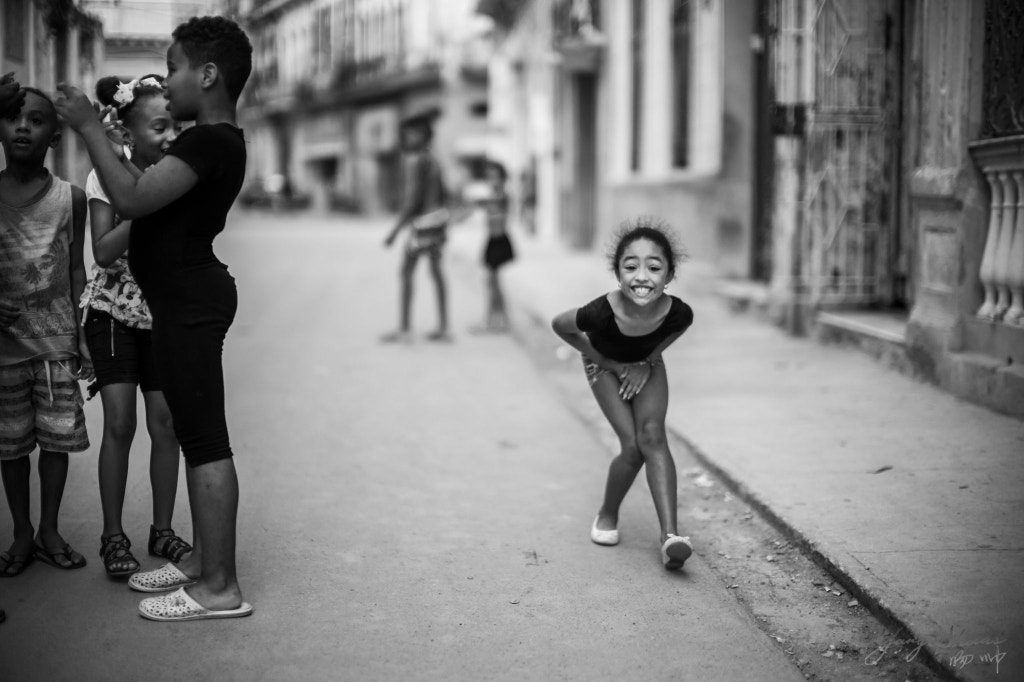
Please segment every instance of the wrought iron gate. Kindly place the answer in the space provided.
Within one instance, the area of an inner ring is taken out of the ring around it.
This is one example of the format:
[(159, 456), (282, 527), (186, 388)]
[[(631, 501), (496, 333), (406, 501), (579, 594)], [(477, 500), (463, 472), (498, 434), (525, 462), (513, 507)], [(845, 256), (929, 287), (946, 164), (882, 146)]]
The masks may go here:
[(892, 304), (897, 294), (894, 286), (899, 246), (898, 190), (900, 83), (900, 33), (898, 0), (795, 0), (809, 3), (810, 41), (805, 55), (813, 56), (808, 75), (809, 95), (806, 120), (805, 176), (801, 240), (801, 280), (812, 307), (842, 304)]

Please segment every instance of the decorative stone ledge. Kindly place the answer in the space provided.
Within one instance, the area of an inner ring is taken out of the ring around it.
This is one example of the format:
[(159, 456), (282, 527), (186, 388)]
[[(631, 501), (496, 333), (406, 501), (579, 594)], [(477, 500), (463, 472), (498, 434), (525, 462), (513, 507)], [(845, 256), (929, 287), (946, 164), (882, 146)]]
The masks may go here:
[(1000, 321), (1011, 326), (1024, 326), (1024, 135), (974, 142), (969, 145), (973, 158), (988, 182), (991, 192), (989, 223), (984, 252), (978, 277), (985, 291), (985, 299), (977, 314), (979, 318), (989, 321)]

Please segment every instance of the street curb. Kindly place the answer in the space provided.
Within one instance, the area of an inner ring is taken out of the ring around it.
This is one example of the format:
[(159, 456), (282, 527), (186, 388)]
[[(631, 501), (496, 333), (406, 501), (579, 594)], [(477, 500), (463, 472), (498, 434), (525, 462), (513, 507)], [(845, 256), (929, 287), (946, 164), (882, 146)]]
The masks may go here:
[(960, 682), (967, 682), (967, 679), (942, 663), (942, 656), (916, 634), (914, 626), (902, 618), (887, 604), (884, 596), (876, 593), (875, 589), (861, 583), (844, 566), (838, 558), (831, 556), (776, 512), (752, 490), (718, 464), (695, 443), (677, 430), (667, 425), (667, 430), (687, 447), (698, 461), (723, 483), (729, 491), (754, 509), (773, 527), (808, 556), (817, 565), (828, 573), (854, 597), (902, 640), (922, 645), (917, 655), (926, 666), (945, 680)]
[[(966, 678), (942, 663), (942, 655), (920, 637), (912, 624), (900, 616), (887, 604), (885, 596), (856, 578), (844, 565), (840, 557), (832, 555), (807, 537), (781, 515), (773, 510), (761, 497), (715, 461), (697, 444), (678, 430), (666, 425), (671, 436), (685, 445), (697, 461), (721, 481), (725, 488), (756, 511), (775, 529), (797, 547), (863, 605), (901, 640), (921, 647), (916, 654), (924, 665), (945, 680), (956, 682), (969, 682)], [(514, 289), (506, 288), (505, 294), (509, 315), (512, 321), (511, 336), (531, 355), (555, 346), (549, 321), (519, 297)], [(465, 254), (453, 249), (454, 263), (461, 276), (467, 276), (472, 269), (471, 261)]]

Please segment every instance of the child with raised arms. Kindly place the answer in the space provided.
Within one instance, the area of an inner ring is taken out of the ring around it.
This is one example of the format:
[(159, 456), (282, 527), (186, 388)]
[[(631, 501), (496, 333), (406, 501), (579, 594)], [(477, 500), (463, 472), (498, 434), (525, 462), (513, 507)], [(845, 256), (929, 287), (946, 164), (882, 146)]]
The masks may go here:
[(174, 591), (168, 594), (144, 599), (139, 605), (140, 614), (152, 620), (173, 621), (249, 616), (254, 608), (243, 600), (237, 577), (235, 560), (238, 481), (227, 430), (222, 355), (224, 341), (238, 306), (234, 279), (213, 251), (213, 239), (224, 229), (227, 215), (241, 188), (245, 173), (246, 151), (243, 131), (237, 127), (237, 102), (252, 68), (252, 44), (236, 23), (222, 17), (195, 17), (175, 28), (167, 55), (166, 99), (169, 113), (177, 121), (195, 121), (195, 125), (181, 133), (156, 164), (138, 177), (119, 161), (88, 98), (77, 88), (61, 84), (64, 95), (57, 103), (61, 115), (81, 136), (116, 214), (133, 221), (129, 237), (129, 265), (149, 304), (153, 319), (153, 344), (157, 371), (186, 463), (186, 473), (193, 524), (194, 550), (178, 563), (132, 575), (128, 586), (143, 592)]
[[(171, 529), (177, 486), (180, 456), (169, 410), (158, 378), (152, 347), (152, 315), (129, 267), (127, 250), (131, 223), (116, 215), (94, 169), (88, 176), (86, 185), (95, 262), (94, 273), (82, 298), (83, 322), (104, 410), (104, 426), (98, 461), (99, 483), (103, 517), (100, 554), (108, 575), (115, 577), (130, 575), (141, 569), (121, 522), (132, 442), (135, 437), (137, 389), (141, 389), (145, 405), (147, 427), (151, 442), (149, 471), (153, 497), (153, 516), (148, 545), (149, 554), (177, 562), (192, 548)], [(115, 153), (122, 157), (128, 148), (132, 165), (139, 174), (158, 162), (176, 137), (177, 126), (166, 109), (162, 76), (151, 74), (124, 84), (118, 77), (100, 78), (95, 89), (99, 102), (117, 114), (111, 128)]]
[(646, 465), (646, 474), (660, 526), (661, 557), (666, 569), (680, 569), (693, 551), (690, 539), (677, 533), (676, 468), (668, 446), (665, 423), (668, 400), (667, 375), (662, 353), (684, 333), (693, 322), (693, 311), (687, 303), (664, 292), (685, 256), (664, 224), (646, 219), (624, 225), (616, 236), (610, 255), (610, 265), (620, 287), (582, 306), (560, 314), (552, 321), (553, 330), (564, 340), (582, 353), (583, 364), (592, 392), (620, 442), (621, 452), (611, 461), (602, 504), (591, 527), (591, 540), (600, 545), (614, 545), (619, 542), (618, 515), (621, 503), (641, 468)]
[[(7, 551), (0, 553), (0, 577), (17, 577), (35, 558), (62, 570), (85, 567), (86, 559), (71, 547), (58, 528), (59, 512), (69, 468), (69, 453), (85, 451), (89, 445), (78, 379), (92, 377), (89, 355), (75, 305), (85, 286), (84, 245), (86, 202), (84, 191), (53, 175), (45, 166), (46, 153), (57, 146), (63, 135), (51, 97), (36, 88), (20, 87), (12, 94), (13, 79), (6, 75), (0, 84), (0, 108), (6, 109), (0, 121), (0, 139), (6, 164), (0, 175), (0, 313), (0, 470), (13, 523), (14, 539)], [(39, 527), (34, 529), (30, 515), (31, 455), (37, 448), (40, 503)]]

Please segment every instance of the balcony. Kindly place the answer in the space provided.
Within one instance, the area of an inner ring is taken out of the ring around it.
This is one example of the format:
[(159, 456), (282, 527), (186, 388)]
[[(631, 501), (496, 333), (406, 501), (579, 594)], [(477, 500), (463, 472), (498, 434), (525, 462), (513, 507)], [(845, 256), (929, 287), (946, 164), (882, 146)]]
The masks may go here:
[(561, 64), (564, 69), (572, 72), (593, 73), (598, 70), (607, 39), (599, 29), (600, 17), (598, 13), (599, 3), (595, 3), (591, 0), (560, 0), (552, 6), (554, 30), (554, 48), (561, 57)]

